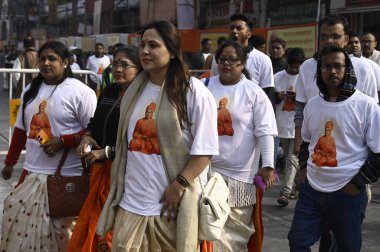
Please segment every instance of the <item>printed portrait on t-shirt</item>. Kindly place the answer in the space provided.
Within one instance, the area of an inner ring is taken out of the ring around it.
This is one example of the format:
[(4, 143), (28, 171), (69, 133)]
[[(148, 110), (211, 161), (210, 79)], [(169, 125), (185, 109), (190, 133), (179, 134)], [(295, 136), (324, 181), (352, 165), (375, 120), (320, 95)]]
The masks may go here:
[(135, 127), (132, 137), (134, 138), (130, 141), (129, 148), (130, 151), (136, 151), (141, 152), (148, 155), (153, 154), (160, 154), (160, 150), (158, 140), (157, 130), (154, 118), (153, 117), (154, 111), (155, 113), (156, 104), (152, 102), (146, 108), (145, 117), (138, 120)]
[(336, 167), (337, 165), (337, 161), (336, 157), (337, 155), (336, 150), (336, 146), (335, 141), (332, 135), (333, 128), (334, 126), (332, 121), (327, 121), (325, 125), (325, 134), (319, 138), (318, 142), (314, 149), (314, 153), (312, 155), (312, 162), (316, 164), (318, 167), (327, 166), (332, 167)]
[(224, 97), (219, 102), (218, 114), (217, 123), (218, 131), (218, 135), (221, 136), (225, 135), (232, 136), (234, 135), (234, 130), (232, 126), (232, 120), (231, 115), (227, 107), (228, 102), (228, 98)]
[(100, 64), (99, 69), (98, 67), (98, 72), (96, 73), (100, 74), (103, 74), (104, 70), (104, 68), (103, 64)]
[(295, 111), (295, 101), (296, 93), (294, 92), (294, 88), (293, 86), (289, 86), (288, 90), (286, 91), (284, 104), (282, 110), (283, 111), (289, 111), (287, 112)]
[(44, 100), (39, 104), (38, 112), (37, 113), (33, 115), (30, 125), (30, 130), (28, 138), (38, 140), (37, 136), (38, 136), (39, 132), (44, 134), (47, 138), (51, 138), (52, 137), (51, 126), (48, 116), (45, 112), (46, 106), (47, 106), (47, 102), (48, 101)]

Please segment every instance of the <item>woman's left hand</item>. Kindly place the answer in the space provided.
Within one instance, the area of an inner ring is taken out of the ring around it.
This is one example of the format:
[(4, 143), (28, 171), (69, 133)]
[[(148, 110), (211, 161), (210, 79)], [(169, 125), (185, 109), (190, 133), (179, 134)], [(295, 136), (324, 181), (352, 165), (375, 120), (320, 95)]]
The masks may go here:
[(263, 167), (259, 169), (257, 174), (261, 175), (266, 185), (267, 190), (268, 189), (272, 187), (274, 180), (274, 169), (269, 167)]
[(160, 201), (163, 205), (161, 212), (161, 217), (167, 210), (167, 218), (169, 222), (172, 219), (176, 220), (181, 199), (183, 194), (185, 190), (186, 189), (182, 186), (176, 181), (173, 182), (173, 183), (168, 186), (164, 192), (162, 197)]
[(42, 146), (44, 152), (50, 157), (54, 157), (56, 153), (64, 148), (63, 142), (62, 141), (60, 137), (53, 137), (45, 144), (41, 145), (41, 148)]

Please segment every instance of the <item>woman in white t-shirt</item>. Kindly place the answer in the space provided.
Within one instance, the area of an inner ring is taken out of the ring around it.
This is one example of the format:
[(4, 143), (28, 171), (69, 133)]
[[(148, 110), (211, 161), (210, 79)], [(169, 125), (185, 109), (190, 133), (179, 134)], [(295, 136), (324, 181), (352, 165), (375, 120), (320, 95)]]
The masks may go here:
[(18, 185), (7, 197), (4, 202), (4, 211), (2, 225), (2, 237), (0, 251), (26, 251), (32, 248), (36, 251), (65, 251), (75, 222), (75, 217), (55, 218), (50, 217), (47, 190), (47, 177), (55, 172), (65, 149), (69, 151), (61, 171), (62, 176), (79, 176), (82, 172), (82, 164), (75, 152), (75, 148), (79, 143), (80, 136), (86, 127), (96, 108), (96, 97), (94, 92), (83, 83), (74, 78), (68, 62), (69, 54), (67, 49), (62, 43), (55, 41), (44, 43), (38, 53), (38, 65), (40, 72), (36, 78), (25, 89), (22, 94), (20, 109), (18, 113), (11, 143), (2, 174), (4, 179), (9, 179), (23, 147), (26, 146), (26, 153), (23, 172)]
[[(271, 187), (274, 179), (274, 166), (273, 162), (274, 148), (273, 137), (277, 135), (277, 129), (273, 109), (270, 101), (262, 88), (247, 78), (248, 74), (245, 68), (247, 57), (242, 46), (236, 42), (228, 41), (221, 46), (216, 53), (219, 75), (209, 78), (208, 87), (219, 106), (218, 111), (219, 155), (213, 157), (211, 163), (212, 171), (219, 172), (225, 179), (231, 192), (228, 201), (231, 208), (231, 212), (225, 225), (222, 237), (219, 241), (214, 242), (214, 251), (249, 251), (247, 246), (252, 233), (260, 235), (259, 223), (254, 223), (258, 218), (251, 218), (262, 214), (255, 209), (256, 203), (260, 204), (260, 198), (256, 198), (256, 187), (253, 181), (256, 174), (262, 175), (267, 188)], [(253, 242), (248, 246), (256, 252), (256, 246)], [(259, 170), (260, 153), (262, 158), (262, 164)]]
[(209, 163), (211, 156), (218, 154), (218, 144), (215, 102), (211, 94), (203, 84), (195, 78), (191, 77), (182, 57), (180, 35), (173, 25), (165, 21), (156, 21), (147, 25), (143, 30), (140, 45), (140, 60), (144, 71), (138, 75), (128, 88), (122, 99), (115, 158), (111, 170), (111, 189), (99, 220), (97, 231), (100, 235), (105, 235), (108, 230), (113, 229), (112, 251), (197, 251), (198, 243), (198, 212), (199, 186), (197, 178)]

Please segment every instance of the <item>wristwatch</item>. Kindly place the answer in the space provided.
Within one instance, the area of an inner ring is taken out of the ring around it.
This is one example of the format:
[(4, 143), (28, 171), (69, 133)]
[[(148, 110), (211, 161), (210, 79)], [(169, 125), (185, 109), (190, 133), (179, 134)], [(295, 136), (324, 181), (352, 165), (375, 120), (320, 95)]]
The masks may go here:
[(189, 182), (187, 181), (185, 177), (180, 174), (176, 177), (176, 180), (182, 187), (187, 188), (189, 186)]

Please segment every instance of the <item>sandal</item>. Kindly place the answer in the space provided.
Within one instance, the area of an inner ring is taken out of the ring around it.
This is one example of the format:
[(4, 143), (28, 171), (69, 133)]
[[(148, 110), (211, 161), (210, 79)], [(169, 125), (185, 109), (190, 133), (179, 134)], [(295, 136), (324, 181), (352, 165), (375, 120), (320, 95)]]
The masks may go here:
[(279, 199), (276, 201), (283, 207), (284, 207), (288, 205), (289, 203), (288, 196), (286, 195), (281, 195)]
[(298, 197), (298, 192), (294, 192), (290, 193), (290, 194), (288, 198), (291, 200), (297, 199)]

